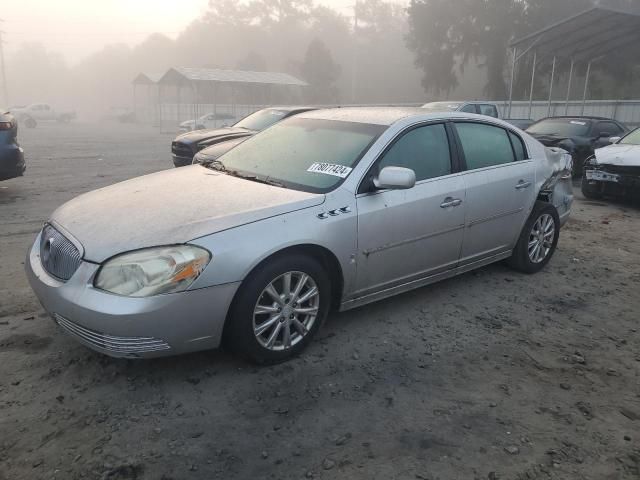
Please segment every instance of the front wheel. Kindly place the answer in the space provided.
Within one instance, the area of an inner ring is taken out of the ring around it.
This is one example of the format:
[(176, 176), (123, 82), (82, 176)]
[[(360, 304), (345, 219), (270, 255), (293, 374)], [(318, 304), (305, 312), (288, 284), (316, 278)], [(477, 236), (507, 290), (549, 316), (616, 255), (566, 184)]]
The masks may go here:
[(31, 117), (27, 117), (24, 121), (24, 123), (26, 127), (31, 129), (36, 127), (37, 126), (37, 122), (35, 119)]
[(556, 249), (559, 238), (560, 228), (560, 220), (556, 208), (548, 203), (537, 201), (533, 210), (522, 231), (517, 244), (509, 260), (509, 265), (519, 271), (530, 274), (539, 272), (550, 260)]
[(291, 254), (277, 257), (268, 261), (249, 276), (241, 286), (231, 308), (225, 331), (225, 344), (234, 351), (257, 363), (278, 363), (298, 354), (308, 345), (327, 315), (329, 309), (331, 288), (329, 278), (323, 267), (312, 258), (299, 254)]

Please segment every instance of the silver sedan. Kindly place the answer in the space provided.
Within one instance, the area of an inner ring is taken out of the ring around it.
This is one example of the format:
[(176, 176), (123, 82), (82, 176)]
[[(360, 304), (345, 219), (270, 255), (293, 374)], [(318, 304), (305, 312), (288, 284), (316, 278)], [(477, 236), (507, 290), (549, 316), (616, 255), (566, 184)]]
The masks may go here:
[(421, 109), (387, 108), (352, 108), (308, 112), (274, 125), (207, 165), (160, 172), (84, 194), (56, 210), (37, 237), (27, 256), (26, 269), (32, 288), (57, 325), (86, 346), (112, 356), (132, 358), (168, 355), (218, 347), (223, 342), (235, 351), (257, 362), (278, 362), (298, 353), (308, 344), (332, 309), (347, 310), (502, 260), (527, 274), (541, 270), (551, 259), (572, 204), (571, 157), (561, 150), (547, 149), (525, 133), (500, 120), (466, 113), (429, 113)]

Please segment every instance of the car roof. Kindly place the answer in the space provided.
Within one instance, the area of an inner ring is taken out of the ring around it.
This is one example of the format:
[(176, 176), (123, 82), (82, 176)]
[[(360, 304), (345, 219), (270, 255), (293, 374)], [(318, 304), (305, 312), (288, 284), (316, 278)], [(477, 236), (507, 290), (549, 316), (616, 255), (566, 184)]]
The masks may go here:
[(591, 116), (556, 116), (544, 118), (538, 121), (549, 120), (559, 119), (570, 120), (583, 120), (600, 121), (600, 120), (617, 122), (617, 120), (605, 117)]
[(411, 116), (427, 116), (440, 117), (447, 112), (430, 113), (425, 109), (418, 107), (345, 107), (343, 108), (335, 108), (310, 111), (302, 114), (297, 117), (350, 122), (358, 123), (384, 125), (389, 126), (398, 121)]

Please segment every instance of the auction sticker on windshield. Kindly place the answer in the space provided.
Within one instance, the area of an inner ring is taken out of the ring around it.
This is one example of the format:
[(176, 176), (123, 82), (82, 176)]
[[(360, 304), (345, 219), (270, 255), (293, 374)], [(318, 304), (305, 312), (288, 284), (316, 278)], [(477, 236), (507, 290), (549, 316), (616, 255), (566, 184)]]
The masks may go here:
[(318, 173), (335, 176), (342, 178), (346, 178), (352, 170), (352, 168), (341, 165), (332, 164), (328, 163), (313, 163), (307, 170), (307, 172)]

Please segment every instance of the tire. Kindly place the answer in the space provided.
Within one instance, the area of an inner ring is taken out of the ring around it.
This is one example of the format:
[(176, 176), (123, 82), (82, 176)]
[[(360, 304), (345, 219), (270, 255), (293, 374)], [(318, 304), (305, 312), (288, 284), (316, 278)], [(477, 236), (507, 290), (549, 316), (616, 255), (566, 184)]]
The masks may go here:
[(589, 184), (586, 178), (583, 176), (581, 183), (581, 190), (583, 195), (586, 199), (593, 200), (597, 200), (602, 198), (601, 192), (596, 188)]
[(35, 119), (31, 117), (29, 117), (24, 120), (24, 124), (26, 128), (30, 128), (31, 129), (36, 127), (37, 125), (37, 123)]
[[(235, 297), (225, 326), (224, 343), (230, 350), (258, 364), (272, 364), (284, 361), (300, 353), (310, 342), (326, 318), (331, 304), (331, 286), (329, 278), (322, 265), (312, 258), (301, 254), (289, 254), (275, 257), (260, 266), (245, 279)], [(304, 277), (308, 277), (296, 298), (304, 300), (301, 304), (296, 304), (295, 291)], [(275, 289), (270, 295), (267, 291), (269, 285)], [(295, 304), (300, 309), (307, 309), (305, 313), (296, 310)], [(286, 282), (288, 275), (290, 287), (287, 291)], [(312, 294), (314, 287), (318, 294)], [(311, 294), (308, 300), (303, 299)], [(289, 345), (287, 345), (287, 329)]]
[[(552, 205), (541, 201), (537, 201), (531, 214), (524, 226), (512, 255), (508, 260), (508, 264), (514, 269), (524, 273), (531, 274), (536, 273), (543, 269), (552, 257), (556, 249), (559, 237), (560, 229), (560, 220), (556, 208)], [(547, 227), (540, 235), (536, 235), (535, 231), (540, 231), (540, 226)], [(538, 250), (535, 249), (535, 245), (530, 248), (530, 242), (538, 241)], [(551, 239), (551, 231), (554, 235)]]

